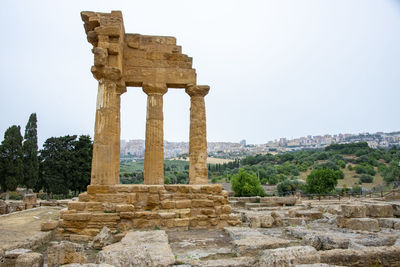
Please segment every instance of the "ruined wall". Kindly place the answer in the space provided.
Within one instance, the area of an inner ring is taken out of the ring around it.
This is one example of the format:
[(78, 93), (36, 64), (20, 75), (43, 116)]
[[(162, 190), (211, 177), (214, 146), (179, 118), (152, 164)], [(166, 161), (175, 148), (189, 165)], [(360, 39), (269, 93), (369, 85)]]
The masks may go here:
[(79, 196), (79, 202), (68, 202), (68, 210), (61, 211), (61, 233), (66, 237), (71, 234), (94, 236), (105, 226), (113, 230), (124, 232), (131, 229), (153, 229), (157, 227), (161, 229), (169, 228), (194, 229), (220, 228), (230, 225), (236, 225), (240, 223), (237, 217), (231, 214), (231, 208), (228, 204), (228, 192), (222, 190), (222, 185), (125, 185), (105, 186), (89, 185), (87, 191)]

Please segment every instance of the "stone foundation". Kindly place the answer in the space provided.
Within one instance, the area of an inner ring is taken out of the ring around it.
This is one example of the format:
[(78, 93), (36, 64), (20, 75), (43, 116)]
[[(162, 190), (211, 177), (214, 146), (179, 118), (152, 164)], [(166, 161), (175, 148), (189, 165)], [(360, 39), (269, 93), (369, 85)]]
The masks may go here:
[(169, 228), (192, 229), (222, 228), (231, 225), (236, 225), (241, 222), (235, 215), (231, 215), (231, 208), (228, 201), (228, 192), (222, 190), (222, 185), (116, 185), (112, 186), (100, 185), (88, 185), (87, 192), (80, 194), (78, 201), (68, 203), (68, 209), (61, 212), (60, 232), (65, 238), (72, 234), (95, 236), (105, 225), (114, 232), (125, 232), (131, 229), (165, 229)]

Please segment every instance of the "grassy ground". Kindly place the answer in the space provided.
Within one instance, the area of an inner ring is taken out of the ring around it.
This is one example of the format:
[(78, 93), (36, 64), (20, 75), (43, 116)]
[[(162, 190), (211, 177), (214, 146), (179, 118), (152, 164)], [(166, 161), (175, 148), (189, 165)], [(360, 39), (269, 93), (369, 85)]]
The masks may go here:
[[(340, 170), (342, 170), (344, 174), (344, 179), (338, 180), (338, 188), (342, 188), (345, 183), (346, 187), (351, 187), (355, 185), (366, 188), (366, 189), (370, 189), (375, 186), (378, 186), (384, 184), (383, 178), (378, 172), (377, 168), (375, 166), (376, 175), (372, 177), (374, 178), (372, 183), (365, 183), (359, 184), (359, 174), (357, 174), (353, 169), (352, 171), (348, 170), (347, 165), (346, 168)], [(305, 172), (301, 172), (299, 176), (299, 179), (306, 181), (307, 176), (311, 173), (311, 169), (310, 169)], [(356, 166), (352, 164), (353, 167)]]

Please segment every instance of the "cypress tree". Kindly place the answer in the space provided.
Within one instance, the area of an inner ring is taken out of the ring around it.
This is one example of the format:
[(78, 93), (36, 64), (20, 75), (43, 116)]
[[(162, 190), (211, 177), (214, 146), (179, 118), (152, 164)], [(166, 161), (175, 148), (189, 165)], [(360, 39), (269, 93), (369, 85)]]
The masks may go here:
[(36, 113), (32, 113), (29, 118), (27, 125), (26, 125), (23, 145), (24, 159), (23, 157), (24, 169), (24, 180), (23, 184), (26, 186), (27, 190), (34, 187), (38, 181), (39, 171), (38, 151), (37, 138), (37, 120)]
[(0, 183), (2, 190), (7, 192), (7, 199), (8, 197), (8, 191), (15, 191), (18, 185), (23, 183), (23, 175), (24, 171), (23, 162), (23, 156), (22, 141), (23, 139), (20, 132), (20, 126), (13, 125), (7, 129), (4, 135), (4, 139), (0, 147)]
[(71, 169), (71, 175), (70, 179), (72, 184), (70, 190), (81, 193), (79, 192), (85, 191), (87, 186), (90, 182), (91, 172), (92, 150), (93, 145), (90, 136), (86, 135), (81, 135), (78, 140), (74, 142), (74, 146), (72, 159), (71, 164), (72, 164)]

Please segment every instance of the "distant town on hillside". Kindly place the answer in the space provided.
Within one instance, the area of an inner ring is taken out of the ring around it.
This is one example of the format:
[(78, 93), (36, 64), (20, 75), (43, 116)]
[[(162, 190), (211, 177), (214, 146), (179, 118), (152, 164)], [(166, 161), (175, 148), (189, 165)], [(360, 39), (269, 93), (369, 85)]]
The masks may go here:
[[(331, 144), (339, 144), (359, 142), (367, 142), (371, 148), (387, 148), (400, 145), (400, 131), (385, 133), (384, 132), (370, 133), (348, 134), (322, 135), (302, 137), (293, 139), (282, 138), (271, 141), (264, 144), (247, 144), (245, 139), (237, 143), (231, 142), (208, 142), (207, 150), (210, 157), (229, 158), (243, 157), (243, 156), (268, 153), (275, 153), (291, 151), (317, 149), (321, 149)], [(121, 140), (121, 159), (144, 159), (145, 141), (141, 139), (134, 140)], [(188, 142), (174, 142), (164, 141), (164, 150), (165, 158), (187, 157), (189, 148)]]

